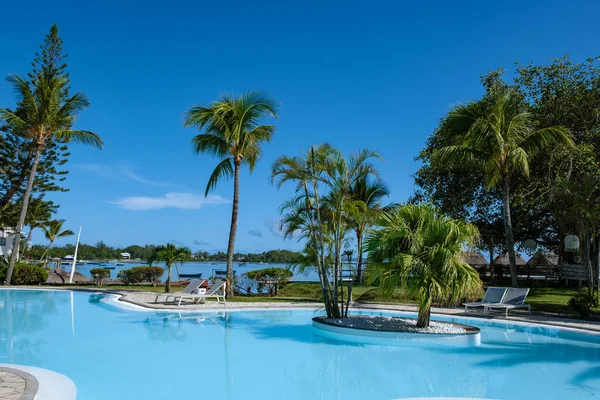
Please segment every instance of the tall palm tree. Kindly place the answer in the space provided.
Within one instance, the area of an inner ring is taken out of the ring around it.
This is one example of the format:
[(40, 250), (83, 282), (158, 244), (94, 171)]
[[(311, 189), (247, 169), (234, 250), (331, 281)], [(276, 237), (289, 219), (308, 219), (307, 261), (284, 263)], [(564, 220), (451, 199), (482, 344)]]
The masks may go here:
[(211, 175), (206, 186), (205, 195), (212, 191), (220, 180), (233, 177), (234, 184), (232, 212), (227, 255), (227, 278), (230, 284), (226, 285), (229, 298), (233, 293), (233, 259), (238, 219), (239, 197), (239, 177), (241, 166), (246, 163), (252, 173), (262, 153), (261, 146), (262, 142), (270, 142), (275, 129), (274, 125), (261, 125), (260, 121), (264, 118), (270, 116), (277, 119), (277, 106), (275, 100), (265, 92), (250, 92), (239, 96), (224, 96), (218, 101), (208, 106), (193, 106), (185, 113), (185, 127), (195, 127), (204, 132), (192, 138), (192, 144), (197, 154), (205, 153), (222, 159)]
[(419, 298), (419, 308), (417, 326), (422, 328), (429, 326), (431, 303), (434, 298), (445, 298), (449, 296), (455, 301), (479, 288), (481, 284), (477, 271), (463, 260), (461, 254), (463, 246), (474, 244), (478, 237), (478, 231), (474, 225), (442, 215), (434, 207), (427, 205), (404, 205), (394, 210), (382, 213), (378, 222), (382, 228), (373, 232), (367, 239), (368, 257), (372, 280), (379, 279), (381, 289), (390, 296), (399, 284), (410, 285), (416, 292)]
[(153, 261), (164, 261), (168, 269), (168, 274), (165, 289), (166, 293), (170, 292), (172, 266), (188, 261), (191, 257), (191, 250), (186, 247), (179, 247), (172, 243), (167, 243), (167, 245), (157, 247), (151, 259)]
[(492, 103), (488, 105), (482, 101), (458, 106), (449, 113), (447, 120), (448, 126), (455, 138), (455, 144), (440, 149), (433, 157), (434, 162), (443, 162), (469, 164), (481, 169), (485, 174), (488, 188), (501, 185), (503, 207), (502, 211), (505, 235), (505, 243), (508, 248), (512, 286), (517, 286), (517, 274), (510, 206), (510, 198), (511, 176), (516, 173), (529, 176), (529, 159), (535, 154), (553, 145), (574, 146), (567, 130), (561, 126), (555, 126), (535, 130), (535, 122), (531, 113), (523, 112), (522, 101), (513, 91), (493, 99)]
[[(31, 194), (40, 157), (48, 143), (51, 139), (61, 142), (77, 142), (92, 145), (101, 149), (103, 144), (98, 135), (90, 131), (70, 129), (76, 117), (81, 111), (89, 106), (89, 101), (84, 94), (78, 93), (64, 101), (61, 94), (68, 83), (62, 78), (43, 74), (40, 78), (35, 81), (32, 88), (27, 80), (18, 76), (10, 76), (6, 79), (12, 84), (22, 113), (17, 114), (5, 109), (0, 109), (0, 120), (11, 126), (24, 137), (29, 139), (35, 154), (29, 175), (27, 187), (23, 199), (23, 203), (19, 219), (15, 231), (14, 249), (18, 249), (22, 230), (24, 225)], [(9, 266), (6, 275), (6, 284), (10, 284), (15, 264), (19, 251), (12, 251)]]
[(349, 222), (356, 235), (357, 243), (357, 281), (362, 282), (363, 249), (364, 237), (369, 228), (375, 223), (377, 216), (382, 210), (381, 200), (385, 197), (389, 196), (389, 189), (381, 179), (372, 179), (368, 176), (363, 176), (355, 182), (350, 191), (350, 197), (352, 201), (348, 207)]
[(47, 247), (39, 260), (42, 261), (46, 255), (53, 243), (59, 238), (74, 235), (74, 232), (70, 230), (62, 230), (63, 225), (65, 222), (64, 218), (63, 220), (51, 220), (47, 222), (47, 224), (41, 226), (42, 231), (43, 230), (45, 237), (49, 242)]

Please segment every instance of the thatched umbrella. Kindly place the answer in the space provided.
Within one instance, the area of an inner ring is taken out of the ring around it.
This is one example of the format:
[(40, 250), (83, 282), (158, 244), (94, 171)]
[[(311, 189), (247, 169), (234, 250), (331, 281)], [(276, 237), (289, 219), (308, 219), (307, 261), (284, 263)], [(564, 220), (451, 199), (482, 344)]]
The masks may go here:
[(558, 266), (558, 255), (553, 253), (549, 252), (538, 251), (533, 255), (527, 263), (528, 266), (535, 267), (554, 267)]
[[(64, 284), (69, 282), (69, 274), (61, 269), (57, 269), (50, 271), (46, 283), (51, 284)], [(73, 283), (89, 283), (92, 281), (91, 278), (87, 277), (79, 272), (75, 272), (73, 278)]]
[[(509, 253), (505, 253), (503, 254), (498, 256), (494, 261), (494, 265), (497, 265), (506, 266), (510, 265), (508, 254)], [(516, 253), (516, 266), (522, 266), (526, 265), (526, 261), (524, 260), (520, 254)]]

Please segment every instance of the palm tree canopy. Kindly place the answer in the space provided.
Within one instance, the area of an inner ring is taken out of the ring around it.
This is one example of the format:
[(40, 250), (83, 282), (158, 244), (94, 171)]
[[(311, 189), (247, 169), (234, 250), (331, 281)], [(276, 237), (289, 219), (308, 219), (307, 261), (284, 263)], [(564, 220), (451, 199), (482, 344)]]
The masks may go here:
[(205, 153), (222, 159), (213, 172), (206, 187), (205, 195), (215, 188), (220, 179), (229, 178), (233, 175), (234, 170), (233, 163), (238, 162), (247, 164), (252, 172), (262, 153), (260, 145), (263, 141), (270, 142), (275, 129), (274, 125), (261, 125), (261, 120), (268, 116), (277, 118), (277, 104), (271, 96), (264, 92), (254, 91), (238, 96), (224, 96), (209, 106), (192, 106), (185, 114), (185, 127), (195, 127), (204, 132), (191, 139), (196, 153)]
[(84, 94), (78, 93), (63, 101), (60, 96), (67, 83), (63, 77), (50, 77), (44, 74), (36, 82), (33, 90), (27, 80), (17, 75), (11, 75), (7, 79), (13, 87), (21, 112), (15, 113), (6, 109), (0, 109), (0, 118), (26, 138), (30, 138), (37, 145), (43, 145), (50, 136), (61, 142), (74, 142), (92, 145), (99, 148), (103, 148), (103, 143), (98, 135), (90, 131), (69, 129), (80, 112), (89, 106), (89, 101)]
[(474, 165), (481, 169), (486, 175), (488, 186), (494, 186), (512, 170), (529, 176), (529, 160), (534, 154), (553, 145), (574, 146), (569, 133), (563, 126), (554, 126), (536, 130), (533, 117), (530, 113), (522, 111), (522, 101), (514, 92), (510, 91), (494, 99), (490, 106), (481, 101), (458, 106), (450, 112), (445, 122), (446, 128), (450, 130), (455, 140), (455, 144), (442, 148), (434, 154), (433, 160), (438, 162), (465, 163)]
[(180, 263), (187, 261), (191, 258), (191, 250), (186, 247), (179, 247), (172, 243), (167, 243), (167, 245), (157, 247), (152, 257), (151, 256), (152, 261), (163, 261), (169, 266), (173, 264)]
[(51, 242), (53, 242), (60, 237), (64, 237), (74, 235), (74, 232), (70, 230), (62, 230), (63, 225), (65, 222), (64, 218), (63, 220), (51, 220), (47, 222), (47, 224), (41, 226), (41, 228), (44, 232), (45, 238)]
[(390, 295), (399, 284), (406, 284), (408, 279), (422, 297), (428, 290), (432, 297), (457, 299), (480, 287), (479, 273), (464, 261), (461, 254), (463, 247), (473, 245), (478, 237), (478, 231), (474, 225), (442, 215), (437, 209), (429, 205), (415, 205), (409, 204), (381, 214), (379, 221), (381, 228), (373, 232), (367, 239), (368, 261), (374, 267), (370, 279), (380, 279), (382, 289)]

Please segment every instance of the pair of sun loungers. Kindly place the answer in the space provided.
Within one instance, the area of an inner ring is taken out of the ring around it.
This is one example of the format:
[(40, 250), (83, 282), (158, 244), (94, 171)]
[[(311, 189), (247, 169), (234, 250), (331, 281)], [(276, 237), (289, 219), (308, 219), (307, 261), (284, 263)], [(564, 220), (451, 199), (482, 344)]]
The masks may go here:
[(474, 302), (464, 303), (466, 313), (476, 311), (483, 309), (484, 315), (488, 315), (494, 312), (504, 312), (505, 316), (508, 317), (509, 310), (525, 308), (531, 313), (530, 304), (524, 304), (530, 289), (526, 288), (521, 288), (489, 287), (486, 292), (483, 298), (480, 302)]
[(202, 302), (207, 298), (216, 298), (218, 303), (226, 304), (225, 295), (225, 289), (226, 281), (217, 281), (211, 288), (206, 291), (200, 288), (207, 280), (192, 280), (182, 292), (160, 294), (156, 296), (155, 302), (156, 304), (161, 296), (166, 296), (165, 303), (169, 302), (169, 298), (173, 298), (173, 303), (177, 302), (177, 305), (180, 306), (183, 300), (190, 300), (196, 303)]

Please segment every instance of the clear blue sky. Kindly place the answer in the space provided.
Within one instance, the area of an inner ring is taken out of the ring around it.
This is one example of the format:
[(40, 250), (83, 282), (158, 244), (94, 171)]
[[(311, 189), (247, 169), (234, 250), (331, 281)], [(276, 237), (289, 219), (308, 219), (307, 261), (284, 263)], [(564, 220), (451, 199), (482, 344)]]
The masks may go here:
[[(367, 145), (385, 156), (380, 168), (396, 202), (406, 200), (413, 190), (413, 175), (419, 165), (413, 160), (440, 119), (453, 104), (478, 98), (482, 92), (478, 76), (501, 66), (512, 71), (515, 61), (541, 63), (569, 52), (575, 61), (600, 54), (600, 1), (441, 1), (437, 2), (379, 1), (230, 1), (226, 2), (174, 1), (151, 5), (146, 1), (64, 2), (33, 1), (25, 3), (11, 2), (2, 6), (0, 75), (29, 72), (33, 56), (52, 23), (57, 23), (67, 54), (73, 90), (85, 92), (93, 103), (77, 122), (78, 127), (98, 132), (107, 145), (103, 151), (73, 145), (66, 185), (72, 190), (51, 196), (61, 205), (59, 216), (74, 230), (83, 225), (83, 242), (102, 240), (113, 246), (177, 241), (195, 249), (225, 250), (230, 218), (231, 182), (219, 185), (212, 200), (203, 200), (204, 186), (217, 160), (193, 154), (189, 139), (197, 132), (182, 127), (182, 114), (190, 105), (210, 103), (223, 93), (239, 93), (253, 89), (267, 90), (282, 103), (275, 137), (252, 176), (245, 171), (241, 178), (241, 201), (237, 248), (241, 251), (259, 251), (275, 248), (298, 248), (297, 244), (283, 241), (274, 231), (279, 205), (290, 191), (279, 192), (267, 181), (272, 161), (282, 154), (296, 154), (313, 144), (327, 141), (347, 152)], [(15, 104), (9, 85), (3, 80), (0, 84), (0, 105), (11, 107)], [(130, 209), (153, 206), (149, 211)], [(39, 231), (33, 242), (42, 242)]]

